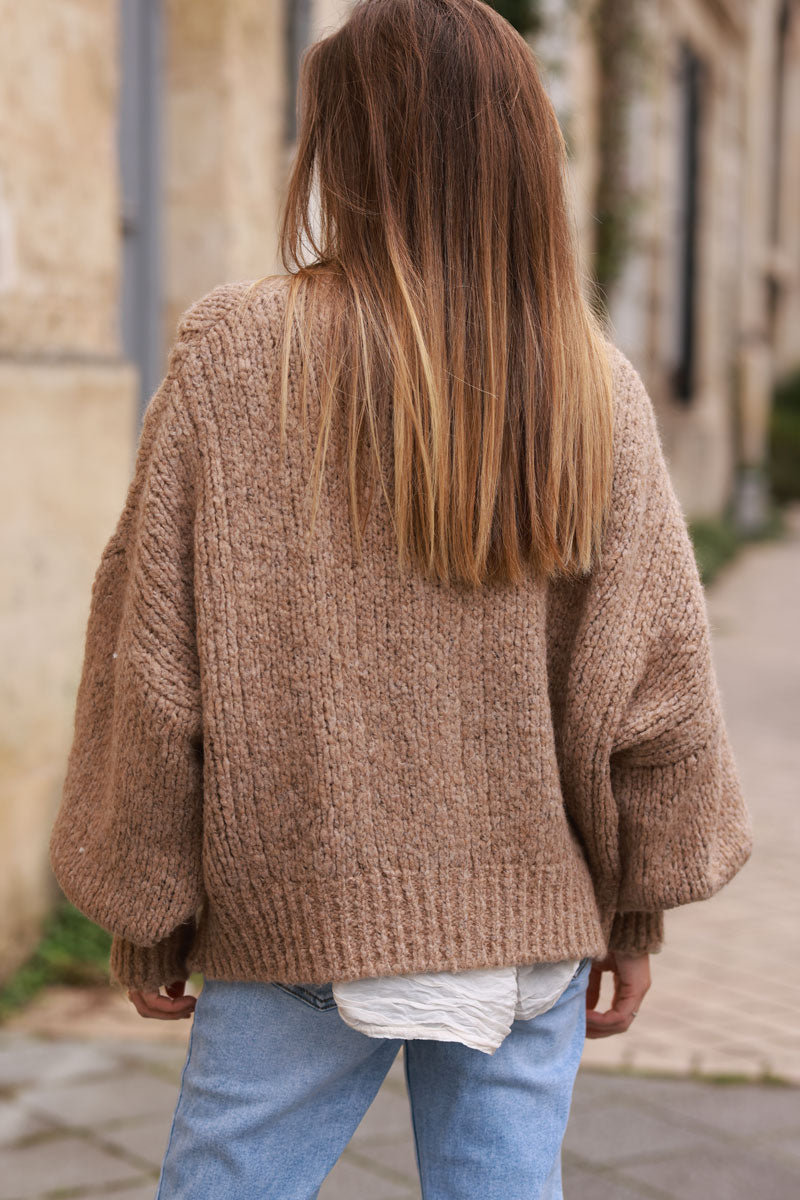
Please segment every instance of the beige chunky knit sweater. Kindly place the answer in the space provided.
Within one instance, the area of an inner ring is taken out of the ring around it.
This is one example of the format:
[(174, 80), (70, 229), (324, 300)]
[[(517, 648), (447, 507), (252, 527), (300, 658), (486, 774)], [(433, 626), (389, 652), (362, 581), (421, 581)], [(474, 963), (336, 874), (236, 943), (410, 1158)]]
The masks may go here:
[[(580, 582), (530, 583), (472, 592), (397, 574), (391, 524), (384, 505), (372, 505), (362, 563), (354, 564), (344, 481), (328, 463), (315, 537), (306, 553), (303, 494), (311, 462), (297, 411), (290, 411), (286, 452), (279, 445), (279, 344), (287, 277), (275, 276), (248, 293), (247, 283), (222, 284), (183, 317), (164, 380), (147, 408), (128, 498), (101, 558), (93, 585), (71, 751), (50, 845), (51, 864), (64, 894), (113, 936), (111, 976), (120, 986), (156, 987), (198, 970), (214, 978), (321, 982), (367, 976), (471, 968), (660, 949), (665, 909), (709, 897), (731, 879), (751, 854), (752, 835), (713, 670), (705, 602), (685, 521), (668, 475), (652, 405), (638, 374), (619, 350), (609, 345), (615, 380), (615, 470), (612, 511), (602, 563)], [(295, 334), (290, 370), (299, 380), (302, 356)]]

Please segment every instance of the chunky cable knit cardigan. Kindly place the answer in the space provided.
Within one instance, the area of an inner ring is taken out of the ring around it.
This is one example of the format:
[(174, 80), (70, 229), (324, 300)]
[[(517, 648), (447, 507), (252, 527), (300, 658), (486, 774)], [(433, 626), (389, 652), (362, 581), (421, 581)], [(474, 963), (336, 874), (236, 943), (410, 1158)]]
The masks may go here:
[[(651, 402), (632, 364), (613, 346), (615, 430), (613, 505), (602, 562), (584, 579), (484, 589), (476, 593), (398, 574), (386, 507), (372, 505), (362, 563), (353, 560), (345, 487), (329, 456), (315, 537), (306, 552), (303, 496), (311, 459), (290, 406), (287, 450), (279, 447), (279, 352), (287, 277), (275, 276), (251, 290), (243, 282), (218, 286), (184, 314), (163, 382), (147, 407), (126, 503), (102, 554), (93, 585), (71, 751), (50, 845), (51, 866), (67, 898), (113, 936), (110, 972), (116, 985), (152, 988), (198, 971), (215, 978), (321, 982), (375, 975), (447, 970), (660, 949), (665, 909), (710, 897), (732, 878), (750, 855), (752, 836), (713, 669), (704, 597), (686, 524), (667, 472)], [(294, 333), (291, 378), (301, 377), (301, 348)]]

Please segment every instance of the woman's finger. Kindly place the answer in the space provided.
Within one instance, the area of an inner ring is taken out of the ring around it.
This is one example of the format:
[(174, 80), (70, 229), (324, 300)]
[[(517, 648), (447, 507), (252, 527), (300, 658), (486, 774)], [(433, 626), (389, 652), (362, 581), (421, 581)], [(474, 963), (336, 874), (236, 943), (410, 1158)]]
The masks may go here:
[(603, 1013), (596, 1010), (588, 1011), (586, 1015), (587, 1031), (587, 1036), (605, 1036), (626, 1031), (632, 1023), (642, 1001), (644, 993), (632, 993), (625, 996), (615, 997), (611, 1008)]
[(193, 1012), (196, 1000), (194, 996), (182, 996), (174, 998), (169, 996), (163, 996), (158, 992), (144, 992), (136, 990), (130, 990), (127, 995), (141, 1016), (149, 1018), (172, 1020), (186, 1018)]
[(614, 992), (611, 1007), (603, 1013), (594, 1008), (599, 998), (599, 971), (597, 984), (591, 995), (587, 993), (586, 1038), (608, 1036), (625, 1032), (630, 1026), (638, 1013), (644, 997), (650, 986), (649, 956), (637, 956), (617, 955), (614, 964)]

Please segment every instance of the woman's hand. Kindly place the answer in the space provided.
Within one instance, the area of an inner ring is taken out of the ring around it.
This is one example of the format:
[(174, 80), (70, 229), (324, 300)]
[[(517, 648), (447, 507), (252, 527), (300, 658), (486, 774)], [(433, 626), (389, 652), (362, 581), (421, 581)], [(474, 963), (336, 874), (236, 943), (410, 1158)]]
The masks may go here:
[(174, 1020), (188, 1017), (193, 1013), (196, 1001), (195, 995), (184, 995), (185, 981), (180, 980), (165, 986), (168, 996), (164, 996), (159, 992), (146, 992), (130, 989), (127, 994), (141, 1016), (165, 1020)]
[[(633, 955), (610, 951), (605, 958), (593, 962), (586, 995), (586, 1038), (604, 1037), (624, 1032), (630, 1027), (651, 984), (649, 954)], [(610, 970), (614, 972), (614, 992), (611, 1009), (601, 1013), (595, 1009), (599, 999), (602, 973)]]

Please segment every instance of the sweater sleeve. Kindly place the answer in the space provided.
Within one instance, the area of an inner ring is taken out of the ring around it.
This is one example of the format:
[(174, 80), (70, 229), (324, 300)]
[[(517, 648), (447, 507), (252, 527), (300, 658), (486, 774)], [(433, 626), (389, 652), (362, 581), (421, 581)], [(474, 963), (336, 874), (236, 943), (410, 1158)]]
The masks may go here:
[(633, 604), (611, 740), (610, 783), (616, 807), (620, 861), (620, 884), (608, 948), (630, 953), (655, 952), (663, 941), (663, 910), (711, 897), (734, 876), (750, 856), (754, 836), (728, 734), (714, 665), (705, 597), (686, 521), (672, 484), (660, 442), (654, 410), (637, 372), (632, 375), (639, 457), (638, 468), (637, 524), (627, 564), (621, 554), (618, 567), (631, 570)]
[(92, 587), (82, 670), (77, 694), (73, 734), (59, 808), (50, 836), (50, 864), (65, 896), (89, 918), (112, 934), (111, 980), (125, 987), (152, 989), (187, 976), (185, 962), (203, 895), (201, 866), (203, 727), (194, 602), (194, 526), (197, 450), (194, 423), (187, 400), (190, 321), (185, 323), (171, 352), (167, 374), (146, 408), (131, 481), (123, 510), (101, 556)]

